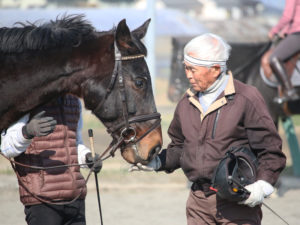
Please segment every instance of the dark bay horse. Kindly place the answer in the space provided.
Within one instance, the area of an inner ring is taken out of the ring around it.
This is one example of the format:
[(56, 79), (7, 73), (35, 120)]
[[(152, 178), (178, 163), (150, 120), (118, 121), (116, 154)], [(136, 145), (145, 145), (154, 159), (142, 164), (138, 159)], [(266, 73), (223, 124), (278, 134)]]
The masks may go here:
[(97, 32), (91, 24), (85, 20), (83, 15), (65, 15), (58, 19), (40, 25), (19, 23), (11, 28), (4, 27), (0, 29), (0, 130), (4, 131), (15, 121), (35, 108), (57, 97), (69, 93), (83, 99), (86, 108), (92, 111), (95, 115), (107, 128), (113, 139), (112, 145), (116, 148), (120, 147), (123, 158), (130, 163), (134, 164), (138, 162), (145, 164), (160, 150), (162, 143), (160, 120), (160, 114), (157, 112), (152, 90), (152, 86), (149, 71), (144, 58), (148, 52), (141, 40), (146, 34), (150, 20), (148, 20), (138, 28), (130, 32), (125, 20), (121, 21), (116, 27), (109, 31)]
[[(300, 101), (293, 102), (289, 102), (283, 105), (279, 105), (273, 101), (274, 97), (278, 95), (278, 91), (277, 88), (267, 85), (264, 81), (260, 73), (261, 65), (261, 58), (266, 51), (271, 47), (271, 43), (265, 42), (259, 43), (229, 43), (232, 48), (230, 56), (227, 65), (229, 70), (231, 70), (234, 77), (235, 78), (245, 83), (255, 86), (260, 92), (264, 98), (273, 119), (277, 127), (280, 118), (285, 116), (287, 112), (294, 114), (300, 114)], [(182, 37), (180, 38), (173, 38), (172, 43), (173, 47), (173, 51), (171, 63), (171, 73), (169, 81), (168, 96), (171, 101), (176, 102), (179, 100), (189, 86), (189, 83), (185, 75), (184, 67), (182, 63), (183, 59), (183, 49), (185, 45), (193, 37)], [(300, 92), (300, 88), (296, 89)]]

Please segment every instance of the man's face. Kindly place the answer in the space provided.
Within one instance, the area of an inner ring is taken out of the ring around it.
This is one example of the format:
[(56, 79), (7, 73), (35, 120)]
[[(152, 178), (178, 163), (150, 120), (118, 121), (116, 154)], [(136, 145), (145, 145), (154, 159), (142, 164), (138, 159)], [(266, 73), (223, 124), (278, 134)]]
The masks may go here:
[(220, 73), (220, 67), (221, 66), (217, 65), (210, 67), (201, 66), (197, 66), (187, 63), (189, 62), (184, 61), (185, 72), (188, 79), (191, 85), (195, 91), (200, 92), (204, 92), (208, 88), (215, 82), (218, 77)]

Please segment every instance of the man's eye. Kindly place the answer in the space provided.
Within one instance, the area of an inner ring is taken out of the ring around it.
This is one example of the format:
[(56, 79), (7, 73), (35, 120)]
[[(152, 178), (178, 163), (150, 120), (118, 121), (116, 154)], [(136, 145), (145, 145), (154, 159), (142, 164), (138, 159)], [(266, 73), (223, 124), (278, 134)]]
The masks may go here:
[(184, 69), (193, 73), (195, 73), (197, 70), (195, 68), (184, 65)]

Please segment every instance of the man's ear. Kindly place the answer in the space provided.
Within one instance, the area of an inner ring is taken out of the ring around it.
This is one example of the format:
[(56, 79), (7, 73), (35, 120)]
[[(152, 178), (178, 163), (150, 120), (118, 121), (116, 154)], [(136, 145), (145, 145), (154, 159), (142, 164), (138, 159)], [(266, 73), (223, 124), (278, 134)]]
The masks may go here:
[(220, 75), (221, 71), (221, 69), (220, 65), (215, 65), (210, 68), (213, 69), (214, 74), (216, 78)]

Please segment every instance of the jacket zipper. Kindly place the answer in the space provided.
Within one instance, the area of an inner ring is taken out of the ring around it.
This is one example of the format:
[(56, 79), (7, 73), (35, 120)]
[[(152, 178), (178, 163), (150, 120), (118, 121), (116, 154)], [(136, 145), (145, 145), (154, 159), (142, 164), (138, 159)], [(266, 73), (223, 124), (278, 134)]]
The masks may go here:
[(214, 122), (212, 133), (212, 137), (211, 135), (212, 139), (214, 139), (216, 130), (217, 123), (219, 118), (220, 108), (219, 108), (216, 114), (216, 116)]
[(65, 135), (64, 140), (64, 146), (67, 152), (66, 154), (67, 158), (67, 162), (69, 165), (70, 161), (69, 146), (67, 144), (69, 143), (67, 142), (68, 136), (68, 132), (66, 120), (65, 115), (65, 109), (64, 111), (65, 103), (65, 98), (66, 97), (63, 96), (59, 97), (59, 102), (58, 102), (60, 110), (62, 122), (63, 124), (63, 131)]

